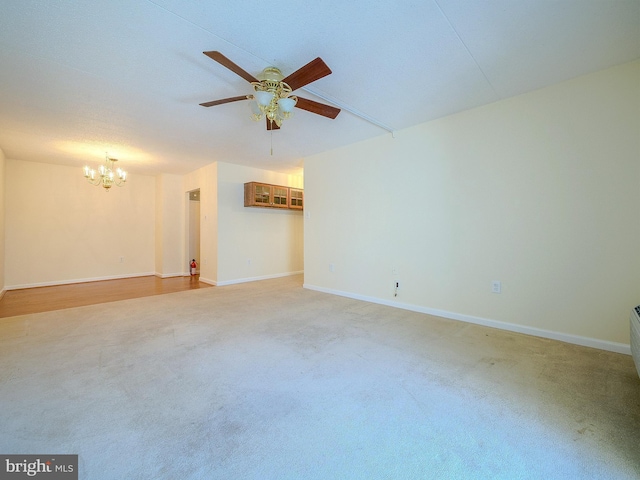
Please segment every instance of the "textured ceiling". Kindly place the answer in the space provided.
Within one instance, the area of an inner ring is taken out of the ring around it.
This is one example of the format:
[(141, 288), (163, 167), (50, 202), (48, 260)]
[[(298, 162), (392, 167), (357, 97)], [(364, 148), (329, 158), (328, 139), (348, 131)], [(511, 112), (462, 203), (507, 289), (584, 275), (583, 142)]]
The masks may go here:
[[(105, 3), (82, 0), (3, 0), (0, 6), (0, 146), (8, 158), (79, 166), (100, 161), (105, 151), (121, 160), (121, 166), (133, 174), (186, 173), (218, 160), (286, 172), (298, 172), (306, 156), (513, 96), (598, 70), (640, 58), (640, 0), (421, 0), (391, 1), (365, 0), (308, 2), (280, 0), (270, 8), (257, 0), (214, 1), (176, 0), (111, 0)], [(250, 93), (249, 83), (201, 53), (216, 49), (254, 76), (269, 64), (279, 67), (286, 76), (319, 55), (334, 72), (297, 92), (302, 96), (344, 109), (334, 121), (299, 109), (277, 132), (267, 132), (264, 124), (251, 121), (247, 101), (205, 108), (198, 103)]]

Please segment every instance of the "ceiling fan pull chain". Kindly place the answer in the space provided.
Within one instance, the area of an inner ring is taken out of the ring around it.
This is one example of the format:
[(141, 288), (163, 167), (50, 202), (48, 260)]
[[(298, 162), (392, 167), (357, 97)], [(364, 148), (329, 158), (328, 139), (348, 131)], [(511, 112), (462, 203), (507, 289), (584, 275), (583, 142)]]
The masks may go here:
[(271, 129), (271, 146), (270, 153), (272, 157), (273, 155), (273, 129)]

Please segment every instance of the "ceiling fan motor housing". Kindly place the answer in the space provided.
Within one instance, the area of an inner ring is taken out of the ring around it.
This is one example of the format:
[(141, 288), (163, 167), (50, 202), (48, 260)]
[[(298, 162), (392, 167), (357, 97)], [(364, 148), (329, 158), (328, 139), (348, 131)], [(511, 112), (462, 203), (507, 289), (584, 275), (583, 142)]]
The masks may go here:
[(287, 98), (292, 91), (291, 86), (281, 81), (284, 77), (279, 69), (275, 67), (266, 67), (258, 77), (259, 82), (251, 82), (256, 92), (262, 91), (271, 93), (273, 96), (275, 101), (280, 98)]
[(279, 83), (284, 77), (279, 69), (275, 67), (266, 67), (258, 77), (259, 80), (263, 81)]

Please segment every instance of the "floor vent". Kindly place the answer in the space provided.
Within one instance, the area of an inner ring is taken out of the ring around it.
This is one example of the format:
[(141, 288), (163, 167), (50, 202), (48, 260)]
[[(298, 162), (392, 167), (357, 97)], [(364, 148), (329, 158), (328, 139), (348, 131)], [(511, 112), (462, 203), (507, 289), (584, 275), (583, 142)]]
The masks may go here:
[(630, 341), (631, 351), (636, 367), (639, 377), (640, 375), (640, 305), (632, 309), (630, 317)]

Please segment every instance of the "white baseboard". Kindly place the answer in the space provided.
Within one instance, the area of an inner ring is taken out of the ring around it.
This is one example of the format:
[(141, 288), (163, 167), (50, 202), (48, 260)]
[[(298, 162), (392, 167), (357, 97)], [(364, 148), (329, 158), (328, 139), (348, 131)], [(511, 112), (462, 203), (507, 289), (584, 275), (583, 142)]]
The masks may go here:
[(1, 301), (7, 291), (6, 287), (5, 289), (4, 287), (0, 292), (0, 299)]
[(208, 279), (204, 277), (200, 276), (199, 279), (199, 281), (210, 285), (216, 286), (216, 282), (214, 280)]
[(303, 288), (316, 291), (350, 298), (416, 312), (465, 322), (513, 332), (525, 334), (608, 351), (631, 355), (630, 345), (575, 335), (552, 331), (479, 317), (414, 305), (341, 291), (307, 284), (303, 284)]
[(156, 271), (155, 276), (163, 279), (166, 278), (172, 278), (177, 277), (190, 276), (190, 273), (180, 272), (178, 273), (162, 274)]
[(263, 276), (242, 278), (212, 283), (213, 285), (220, 286), (251, 282), (256, 281), (278, 278), (289, 276), (297, 275), (303, 273), (303, 271), (298, 271), (294, 272), (288, 272), (284, 273), (267, 275)]
[(139, 273), (123, 275), (87, 278), (46, 282), (18, 285), (6, 286), (4, 290), (14, 290), (32, 288), (50, 286), (66, 285), (68, 284), (83, 283), (99, 281), (121, 279), (156, 275), (155, 271), (146, 273)]

